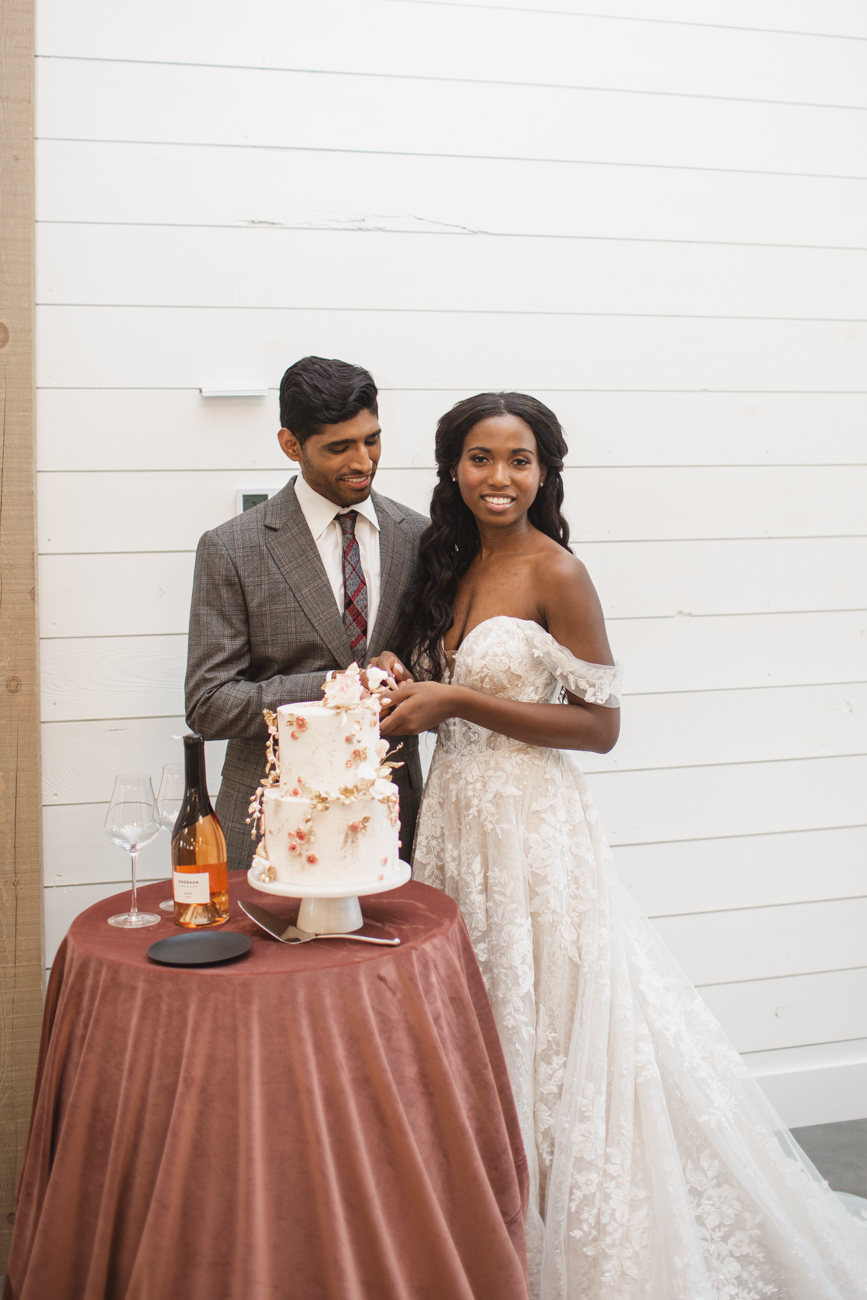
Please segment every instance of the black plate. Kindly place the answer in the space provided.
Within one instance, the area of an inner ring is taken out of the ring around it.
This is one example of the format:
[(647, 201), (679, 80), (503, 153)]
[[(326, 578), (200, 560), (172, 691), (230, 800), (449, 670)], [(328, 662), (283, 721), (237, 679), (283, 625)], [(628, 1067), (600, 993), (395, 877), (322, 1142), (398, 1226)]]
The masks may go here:
[(248, 936), (234, 932), (206, 931), (172, 935), (153, 944), (147, 950), (147, 955), (155, 961), (171, 965), (204, 965), (222, 962), (246, 953), (252, 946), (252, 939)]

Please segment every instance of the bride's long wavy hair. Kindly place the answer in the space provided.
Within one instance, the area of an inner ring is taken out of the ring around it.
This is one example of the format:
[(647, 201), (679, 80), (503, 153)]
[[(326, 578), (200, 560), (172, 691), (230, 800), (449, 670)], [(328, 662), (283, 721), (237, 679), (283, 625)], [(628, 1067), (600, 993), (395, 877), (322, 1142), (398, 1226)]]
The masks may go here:
[(551, 410), (535, 398), (518, 392), (483, 393), (456, 403), (438, 422), (435, 445), (438, 481), (431, 498), (430, 524), (420, 538), (417, 571), (405, 601), (406, 617), (402, 656), (414, 675), (441, 682), (447, 667), (441, 641), (453, 623), (452, 608), (459, 583), (480, 548), (480, 536), (473, 516), (451, 474), (460, 459), (467, 434), (480, 420), (510, 414), (523, 420), (533, 432), (545, 478), (527, 514), (533, 526), (568, 550), (569, 526), (561, 511), (564, 494), (561, 472), (568, 449), (558, 419)]

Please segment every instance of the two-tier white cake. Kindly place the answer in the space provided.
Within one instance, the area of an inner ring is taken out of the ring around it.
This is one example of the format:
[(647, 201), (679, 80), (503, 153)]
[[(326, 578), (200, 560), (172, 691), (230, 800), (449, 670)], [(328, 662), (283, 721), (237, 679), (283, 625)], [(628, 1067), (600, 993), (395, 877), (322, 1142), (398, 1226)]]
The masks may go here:
[(275, 715), (266, 715), (272, 737), (276, 728), (278, 747), (276, 761), (269, 761), (269, 776), (251, 806), (251, 814), (258, 818), (264, 835), (253, 863), (260, 881), (328, 889), (345, 886), (349, 892), (387, 879), (399, 869), (399, 841), (398, 790), (391, 778), (392, 766), (384, 764), (389, 744), (379, 736), (379, 696), (362, 686), (357, 664), (324, 685), (324, 701), (282, 705)]

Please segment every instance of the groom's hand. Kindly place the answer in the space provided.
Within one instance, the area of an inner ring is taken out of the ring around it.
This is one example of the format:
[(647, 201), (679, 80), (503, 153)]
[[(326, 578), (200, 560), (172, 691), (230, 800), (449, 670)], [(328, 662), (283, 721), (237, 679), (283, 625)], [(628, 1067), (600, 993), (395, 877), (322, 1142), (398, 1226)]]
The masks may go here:
[(383, 702), (383, 712), (380, 722), (380, 731), (383, 736), (412, 735), (434, 728), (453, 715), (453, 700), (454, 688), (442, 683), (432, 682), (417, 682), (410, 680), (402, 683), (396, 689), (385, 692), (381, 698)]
[(407, 681), (413, 681), (412, 675), (399, 659), (393, 652), (386, 651), (370, 661), (369, 666), (379, 669), (387, 673), (395, 686)]

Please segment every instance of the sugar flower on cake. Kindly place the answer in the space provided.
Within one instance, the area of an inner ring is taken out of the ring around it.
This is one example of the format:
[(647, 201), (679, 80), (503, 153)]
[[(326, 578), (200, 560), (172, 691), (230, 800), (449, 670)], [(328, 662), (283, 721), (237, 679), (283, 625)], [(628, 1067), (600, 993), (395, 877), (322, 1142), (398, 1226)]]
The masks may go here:
[(382, 688), (385, 683), (388, 679), (388, 675), (384, 670), (371, 666), (366, 670), (368, 687), (372, 693)]
[(349, 709), (362, 706), (375, 711), (379, 711), (379, 701), (378, 696), (389, 675), (378, 668), (372, 667), (365, 670), (367, 686), (362, 680), (362, 673), (357, 663), (353, 663), (344, 671), (334, 673), (331, 679), (323, 684), (324, 703), (328, 707), (338, 709)]
[(365, 691), (361, 681), (361, 674), (357, 663), (352, 663), (345, 672), (335, 673), (333, 677), (324, 683), (323, 688), (326, 706), (333, 708), (350, 708), (359, 705), (362, 701)]

